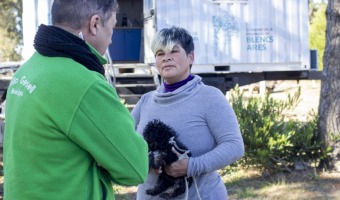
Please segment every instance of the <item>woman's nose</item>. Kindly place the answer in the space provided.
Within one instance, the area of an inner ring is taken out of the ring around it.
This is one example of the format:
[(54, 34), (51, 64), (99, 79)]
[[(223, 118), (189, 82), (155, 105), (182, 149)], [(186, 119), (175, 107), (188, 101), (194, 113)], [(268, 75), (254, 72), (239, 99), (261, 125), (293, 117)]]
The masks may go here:
[(170, 57), (164, 57), (163, 60), (165, 62), (172, 61), (172, 58)]

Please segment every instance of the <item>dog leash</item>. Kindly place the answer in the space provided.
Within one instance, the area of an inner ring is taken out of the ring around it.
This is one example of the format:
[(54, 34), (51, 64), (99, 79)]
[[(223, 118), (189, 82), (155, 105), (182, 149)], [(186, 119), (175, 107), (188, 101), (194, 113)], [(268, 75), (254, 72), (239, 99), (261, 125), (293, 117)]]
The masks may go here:
[(178, 153), (182, 153), (181, 154), (178, 159), (179, 160), (186, 158), (190, 158), (188, 157), (188, 153), (190, 153), (190, 151), (188, 150), (182, 149), (178, 147), (176, 141), (173, 139), (176, 137), (171, 137), (169, 141), (169, 143), (173, 145), (176, 149), (176, 150), (181, 151)]
[[(176, 137), (171, 137), (169, 141), (170, 144), (175, 145), (173, 146), (177, 149), (175, 150), (181, 151), (178, 153), (182, 153), (181, 154), (178, 159), (179, 160), (186, 158), (189, 158), (188, 153), (191, 151), (183, 149), (182, 149), (178, 147), (175, 140), (173, 139)], [(190, 178), (186, 176), (184, 179), (185, 179), (186, 186), (186, 190), (185, 199), (188, 200), (189, 186), (188, 180), (186, 179)], [(196, 191), (199, 200), (203, 200), (202, 199), (199, 192), (197, 184), (195, 177), (192, 177), (193, 179)]]
[[(202, 200), (202, 199), (199, 192), (197, 184), (195, 177), (192, 177), (194, 182), (195, 187), (197, 195), (198, 195), (198, 200)], [(189, 187), (188, 184), (189, 184), (187, 180), (189, 177), (185, 177), (186, 189), (185, 200), (188, 200)]]

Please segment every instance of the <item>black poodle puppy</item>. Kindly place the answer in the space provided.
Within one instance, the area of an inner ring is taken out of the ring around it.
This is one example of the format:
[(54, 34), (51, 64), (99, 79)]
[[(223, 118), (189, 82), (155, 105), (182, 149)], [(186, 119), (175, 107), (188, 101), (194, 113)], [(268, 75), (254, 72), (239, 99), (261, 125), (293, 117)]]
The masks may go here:
[[(177, 135), (175, 131), (170, 127), (159, 120), (154, 119), (148, 123), (143, 132), (143, 138), (147, 141), (149, 149), (149, 164), (150, 168), (158, 169), (165, 166), (170, 164), (178, 160), (178, 156), (172, 151), (173, 146), (181, 155), (187, 154), (187, 156), (191, 156), (191, 154), (186, 146), (176, 139)], [(187, 187), (185, 179), (187, 177), (178, 177), (176, 178), (168, 175), (163, 171), (159, 176), (155, 187), (146, 191), (147, 194), (153, 196), (158, 195), (165, 199), (170, 199), (179, 196), (185, 192)], [(187, 178), (188, 188), (192, 185), (192, 177)]]

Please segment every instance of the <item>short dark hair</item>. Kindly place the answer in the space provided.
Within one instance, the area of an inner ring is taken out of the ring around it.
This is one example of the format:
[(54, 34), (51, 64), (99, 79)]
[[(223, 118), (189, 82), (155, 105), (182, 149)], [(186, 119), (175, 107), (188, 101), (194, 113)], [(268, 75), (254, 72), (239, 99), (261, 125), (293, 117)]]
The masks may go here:
[(152, 50), (155, 55), (159, 49), (166, 48), (171, 48), (177, 43), (181, 45), (182, 47), (186, 52), (188, 54), (193, 51), (194, 51), (194, 45), (193, 38), (187, 30), (183, 28), (177, 26), (173, 26), (171, 27), (162, 29), (156, 33), (152, 41), (151, 46)]
[(74, 29), (80, 29), (86, 22), (92, 16), (96, 14), (100, 16), (102, 20), (103, 25), (109, 20), (114, 12), (118, 12), (119, 7), (116, 0), (54, 0), (51, 11), (52, 17), (52, 25), (66, 25)]

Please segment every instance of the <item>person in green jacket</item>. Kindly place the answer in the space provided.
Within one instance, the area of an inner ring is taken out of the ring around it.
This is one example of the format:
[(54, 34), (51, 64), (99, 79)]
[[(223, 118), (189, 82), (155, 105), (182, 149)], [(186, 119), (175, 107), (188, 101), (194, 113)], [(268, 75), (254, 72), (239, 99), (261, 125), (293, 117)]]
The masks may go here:
[(9, 200), (85, 200), (114, 199), (112, 184), (131, 186), (144, 182), (148, 173), (148, 151), (146, 141), (134, 130), (134, 120), (127, 108), (122, 104), (115, 90), (107, 83), (103, 66), (106, 62), (103, 56), (111, 41), (112, 32), (116, 24), (116, 14), (119, 6), (115, 0), (54, 0), (51, 12), (53, 25), (40, 25), (34, 40), (35, 53), (17, 71), (11, 81), (8, 90), (6, 100), (6, 122), (4, 144), (4, 199)]

